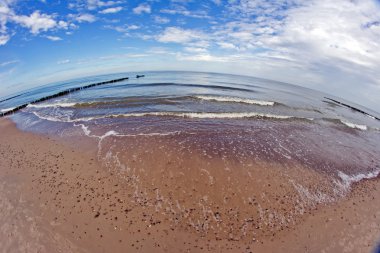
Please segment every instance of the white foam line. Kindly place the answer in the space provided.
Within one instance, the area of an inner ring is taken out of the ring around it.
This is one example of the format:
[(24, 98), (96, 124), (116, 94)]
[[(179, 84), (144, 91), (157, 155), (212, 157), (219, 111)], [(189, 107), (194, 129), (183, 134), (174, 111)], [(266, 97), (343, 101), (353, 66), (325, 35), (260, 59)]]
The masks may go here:
[(370, 115), (365, 115), (371, 118), (372, 119), (376, 119), (374, 116)]
[[(91, 132), (88, 128), (88, 127), (83, 124), (79, 124), (79, 127), (80, 125), (82, 129), (86, 136), (92, 137), (94, 136), (91, 136)], [(74, 126), (78, 126), (75, 124), (74, 122)]]
[(299, 195), (305, 203), (308, 203), (312, 205), (323, 203), (329, 203), (334, 201), (334, 196), (331, 196), (319, 190), (314, 191), (309, 189), (309, 188), (297, 183), (296, 183), (292, 180), (289, 181), (293, 184), (294, 189), (295, 188)]
[(32, 112), (34, 115), (41, 119), (42, 119), (55, 122), (74, 122), (74, 121), (68, 118), (66, 119), (61, 119), (49, 116), (43, 116), (36, 112)]
[(345, 191), (349, 190), (352, 184), (360, 181), (366, 179), (376, 178), (380, 173), (380, 168), (377, 168), (367, 173), (361, 173), (353, 175), (348, 175), (340, 171), (338, 171), (338, 175), (341, 180), (340, 182), (338, 181), (334, 182), (337, 184), (341, 186)]
[(54, 103), (52, 104), (30, 104), (26, 107), (33, 108), (42, 108), (59, 107), (72, 107), (76, 105), (78, 103)]
[(172, 131), (174, 132), (158, 133), (142, 133), (136, 134), (124, 135), (127, 136), (165, 136), (179, 134), (182, 132), (180, 131)]
[(15, 107), (11, 107), (11, 108), (0, 109), (0, 112), (4, 113), (12, 110), (16, 108)]
[(264, 101), (251, 99), (235, 97), (231, 97), (215, 96), (206, 96), (198, 95), (200, 96), (195, 96), (195, 98), (203, 100), (211, 101), (226, 102), (244, 103), (249, 104), (253, 104), (265, 106), (272, 106), (276, 103), (275, 102), (269, 101)]
[(161, 133), (154, 132), (152, 133), (148, 133), (128, 134), (121, 134), (113, 130), (107, 132), (103, 135), (102, 136), (96, 135), (91, 134), (91, 132), (87, 126), (83, 124), (78, 124), (74, 123), (74, 126), (80, 126), (86, 136), (94, 138), (98, 138), (100, 141), (109, 136), (123, 137), (127, 137), (146, 136), (163, 136), (176, 135), (181, 133), (181, 131), (177, 131)]
[(225, 113), (203, 112), (147, 112), (145, 113), (140, 113), (118, 114), (106, 115), (102, 116), (98, 116), (86, 118), (80, 118), (72, 120), (73, 122), (80, 121), (88, 121), (105, 118), (133, 117), (154, 116), (161, 116), (176, 117), (189, 118), (212, 119), (226, 119), (249, 118), (260, 117), (267, 118), (286, 119), (295, 118), (292, 116), (277, 115), (271, 114), (267, 114), (252, 112), (239, 112)]
[(132, 114), (129, 116), (171, 116), (189, 118), (232, 118), (230, 119), (237, 118), (241, 118), (262, 117), (271, 118), (284, 119), (288, 119), (293, 117), (291, 116), (276, 115), (270, 114), (265, 114), (253, 112), (237, 112), (227, 113), (229, 112), (224, 113), (202, 112), (198, 113), (198, 112), (175, 113), (169, 112), (159, 112), (155, 113), (148, 113), (139, 115), (139, 114), (134, 115)]
[(361, 125), (352, 123), (347, 121), (341, 120), (340, 120), (342, 123), (351, 128), (356, 129), (363, 130), (363, 131), (367, 130), (367, 126), (365, 125)]
[(42, 119), (57, 122), (86, 122), (99, 119), (114, 118), (140, 117), (148, 116), (152, 116), (165, 117), (163, 116), (172, 117), (192, 118), (207, 119), (230, 119), (253, 118), (264, 118), (283, 119), (300, 118), (298, 119), (314, 120), (307, 118), (303, 118), (292, 116), (279, 115), (259, 113), (253, 112), (220, 112), (222, 113), (216, 112), (150, 112), (140, 113), (118, 114), (114, 114), (98, 116), (81, 118), (71, 119), (69, 118), (65, 119), (61, 119), (53, 117), (47, 116), (43, 116), (36, 112), (31, 112), (36, 116)]

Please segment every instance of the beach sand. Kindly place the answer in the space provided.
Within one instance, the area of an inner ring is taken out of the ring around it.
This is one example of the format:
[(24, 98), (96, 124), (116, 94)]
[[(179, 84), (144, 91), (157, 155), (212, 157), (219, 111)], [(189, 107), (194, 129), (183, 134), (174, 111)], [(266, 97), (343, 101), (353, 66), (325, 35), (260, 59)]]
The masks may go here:
[[(98, 159), (97, 143), (88, 142), (80, 145), (71, 142), (18, 130), (10, 120), (2, 119), (0, 123), (0, 211), (0, 252), (219, 252), (371, 252), (380, 240), (380, 182), (378, 178), (357, 183), (347, 196), (335, 203), (323, 204), (303, 209), (304, 213), (284, 222), (277, 220), (272, 213), (265, 213), (266, 205), (252, 198), (252, 207), (241, 207), (238, 213), (234, 208), (243, 205), (242, 199), (248, 199), (247, 191), (257, 194), (264, 193), (279, 202), (268, 204), (284, 217), (294, 211), (293, 200), (297, 198), (293, 190), (285, 184), (286, 179), (276, 169), (277, 165), (264, 162), (258, 166), (252, 179), (231, 165), (231, 171), (216, 171), (217, 160), (199, 177), (176, 167), (176, 154), (165, 156), (165, 149), (146, 154), (145, 168), (156, 168), (151, 171), (143, 171), (133, 175), (108, 169)], [(302, 170), (305, 174), (303, 179), (320, 177), (311, 171), (303, 170), (295, 165), (295, 169), (287, 172), (297, 174)], [(206, 196), (204, 202), (211, 203), (208, 209), (191, 207), (202, 195)], [(181, 160), (181, 165), (202, 163), (196, 154), (191, 161)], [(138, 142), (142, 151), (153, 144)], [(124, 158), (133, 162), (136, 156)], [(190, 223), (196, 218), (203, 223)], [(264, 211), (256, 212), (258, 204)], [(259, 170), (269, 165), (271, 170)], [(247, 198), (236, 198), (235, 193)], [(230, 196), (230, 201), (220, 196)], [(136, 149), (135, 154), (144, 155)], [(225, 178), (228, 172), (231, 178)], [(178, 207), (171, 207), (174, 202)]]

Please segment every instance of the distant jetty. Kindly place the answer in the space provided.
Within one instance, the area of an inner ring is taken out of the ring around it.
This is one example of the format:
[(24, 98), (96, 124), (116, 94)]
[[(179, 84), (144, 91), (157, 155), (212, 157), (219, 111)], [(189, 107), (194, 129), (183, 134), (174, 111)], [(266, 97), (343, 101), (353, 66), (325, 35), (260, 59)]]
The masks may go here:
[(347, 104), (334, 99), (329, 98), (327, 97), (323, 97), (326, 99), (342, 106), (346, 107), (355, 111), (363, 114), (375, 119), (380, 120), (380, 118), (379, 118), (368, 113), (362, 110)]
[[(0, 113), (0, 117), (3, 117), (14, 113), (22, 109), (27, 107), (29, 104), (33, 104), (45, 101), (54, 98), (66, 95), (70, 93), (71, 93), (82, 90), (97, 86), (113, 83), (118, 82), (124, 81), (129, 79), (129, 77), (125, 77), (123, 78), (115, 79), (101, 82), (83, 86), (69, 89), (56, 93), (52, 95), (46, 96), (28, 103), (23, 104), (3, 113)], [(21, 93), (20, 95), (14, 96), (10, 98), (5, 99), (1, 101), (0, 102), (2, 102), (19, 96), (22, 95)]]

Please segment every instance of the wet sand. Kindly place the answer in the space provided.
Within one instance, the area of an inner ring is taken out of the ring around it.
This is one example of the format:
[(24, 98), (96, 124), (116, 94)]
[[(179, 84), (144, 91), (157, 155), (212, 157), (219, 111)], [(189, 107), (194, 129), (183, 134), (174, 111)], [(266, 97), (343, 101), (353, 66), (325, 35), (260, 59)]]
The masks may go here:
[[(189, 170), (180, 170), (176, 165), (176, 154), (168, 153), (166, 149), (146, 154), (142, 153), (151, 143), (140, 143), (139, 149), (124, 158), (133, 164), (137, 157), (154, 157), (154, 159), (145, 159), (144, 168), (156, 168), (149, 172), (145, 170), (132, 174), (106, 169), (98, 158), (97, 150), (91, 147), (98, 144), (89, 142), (85, 145), (74, 145), (44, 136), (19, 131), (10, 120), (2, 119), (0, 123), (0, 211), (0, 248), (2, 252), (204, 252), (272, 252), (276, 251), (297, 252), (370, 252), (380, 239), (380, 181), (376, 179), (364, 181), (354, 185), (352, 192), (339, 202), (305, 208), (302, 215), (285, 216), (295, 212), (293, 202), (297, 197), (280, 170), (276, 170), (277, 164), (254, 164), (254, 178), (250, 177), (242, 170), (234, 169), (235, 165), (231, 162), (231, 171), (216, 171), (218, 161), (213, 162), (199, 177)], [(322, 180), (323, 176), (298, 168), (295, 164), (293, 169), (287, 171), (287, 175), (296, 174), (302, 170), (305, 174), (304, 179)], [(259, 192), (268, 195), (279, 203), (261, 203)], [(181, 165), (203, 163), (195, 154), (193, 160), (181, 159)], [(279, 217), (290, 219), (280, 219), (265, 211), (270, 208), (278, 211)], [(192, 205), (205, 196), (202, 201), (210, 205)], [(257, 194), (257, 200), (247, 195), (247, 191)], [(259, 169), (267, 166), (272, 168), (267, 170)], [(224, 177), (232, 172), (230, 179)], [(250, 198), (251, 203), (242, 203)], [(232, 200), (226, 202), (225, 195)], [(224, 190), (223, 185), (231, 187)]]

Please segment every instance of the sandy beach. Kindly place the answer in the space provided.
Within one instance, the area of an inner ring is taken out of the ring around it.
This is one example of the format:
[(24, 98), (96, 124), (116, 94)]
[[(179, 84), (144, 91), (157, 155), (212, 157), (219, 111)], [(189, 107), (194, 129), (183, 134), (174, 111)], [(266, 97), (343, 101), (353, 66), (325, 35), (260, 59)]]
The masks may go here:
[[(0, 239), (0, 252), (277, 252), (372, 252), (380, 239), (380, 182), (378, 178), (362, 181), (354, 185), (350, 193), (337, 202), (310, 207), (302, 214), (290, 221), (282, 223), (270, 214), (266, 215), (264, 205), (252, 199), (252, 206), (262, 205), (264, 212), (250, 213), (254, 209), (242, 208), (235, 212), (233, 208), (242, 204), (233, 194), (244, 195), (244, 191), (261, 192), (278, 199), (278, 203), (270, 205), (283, 217), (293, 210), (292, 190), (284, 184), (284, 178), (276, 174), (276, 164), (260, 164), (274, 168), (261, 173), (257, 170), (253, 179), (237, 171), (230, 180), (242, 179), (234, 184), (223, 180), (225, 174), (213, 170), (217, 162), (211, 164), (208, 171), (197, 181), (191, 181), (197, 177), (180, 170), (175, 165), (175, 153), (163, 158), (166, 151), (153, 149), (145, 156), (158, 157), (144, 163), (145, 168), (156, 167), (151, 171), (139, 171), (137, 180), (109, 169), (98, 160), (96, 144), (89, 142), (85, 145), (79, 145), (46, 136), (19, 131), (9, 119), (1, 119), (0, 124), (0, 192), (1, 196)], [(192, 208), (193, 201), (206, 193), (212, 213), (199, 206)], [(203, 215), (204, 223), (195, 225), (189, 221)], [(219, 191), (231, 197), (231, 201), (220, 199)], [(176, 199), (178, 207), (169, 208), (170, 199)], [(140, 150), (147, 150), (148, 143), (139, 142)], [(191, 163), (199, 162), (196, 153)], [(190, 161), (181, 160), (181, 165), (188, 165)], [(185, 173), (185, 177), (176, 177), (177, 173)], [(136, 192), (137, 181), (142, 192)], [(136, 156), (131, 155), (127, 160), (136, 160)], [(232, 189), (224, 189), (222, 185), (228, 185)], [(247, 225), (242, 228), (242, 219)], [(299, 173), (296, 167), (292, 173)], [(312, 172), (305, 172), (305, 178)], [(154, 204), (152, 195), (156, 195)], [(87, 144), (89, 149), (83, 149)], [(183, 209), (183, 213), (177, 211)]]

